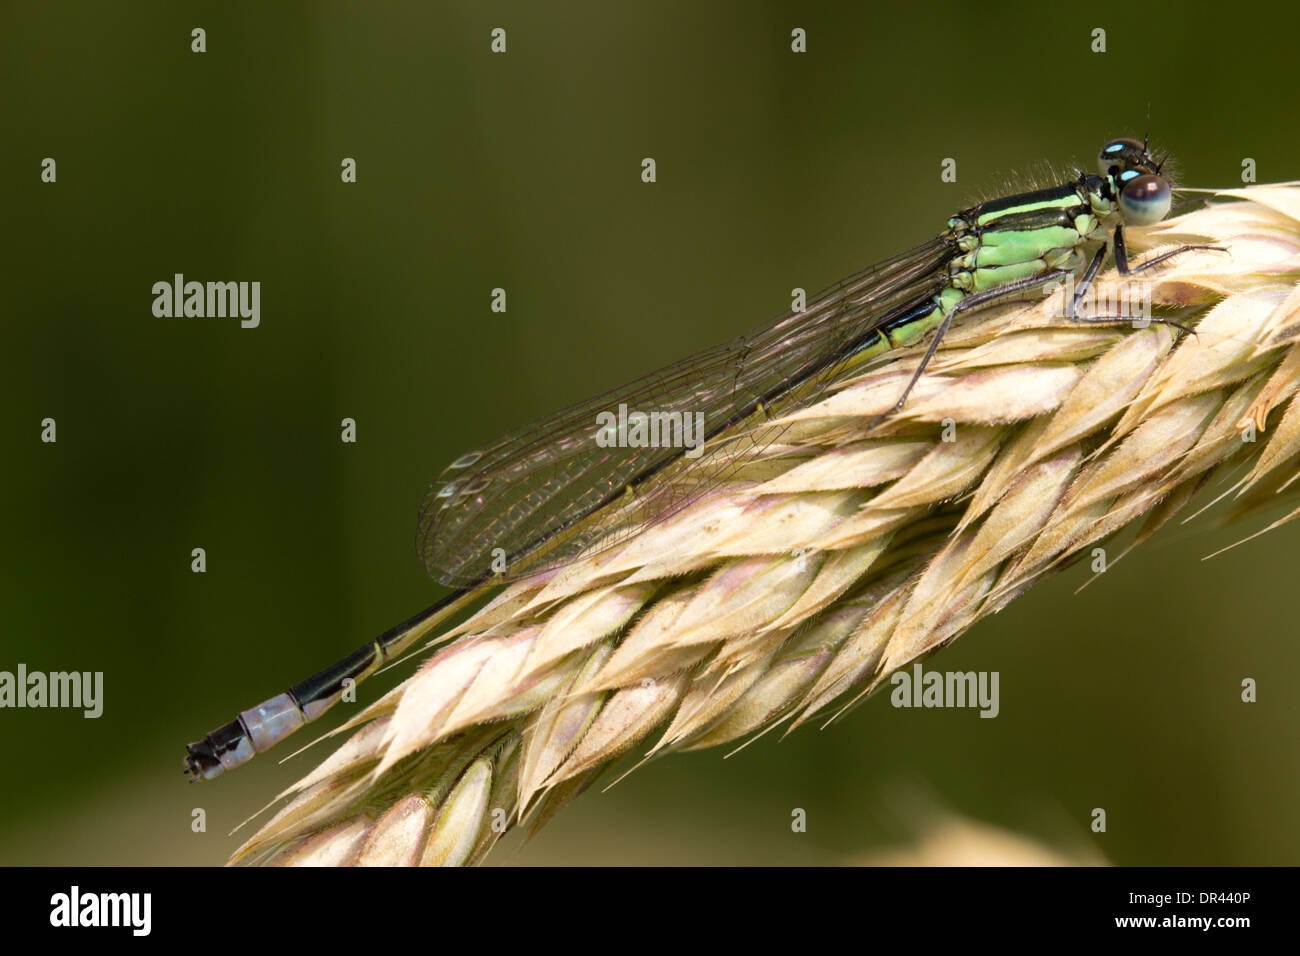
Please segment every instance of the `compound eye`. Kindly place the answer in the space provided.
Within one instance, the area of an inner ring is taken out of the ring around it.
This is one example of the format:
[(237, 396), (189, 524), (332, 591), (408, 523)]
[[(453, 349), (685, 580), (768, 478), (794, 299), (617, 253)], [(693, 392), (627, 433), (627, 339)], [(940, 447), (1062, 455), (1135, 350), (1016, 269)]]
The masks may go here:
[(1119, 204), (1121, 213), (1126, 223), (1135, 226), (1144, 226), (1153, 224), (1163, 219), (1170, 209), (1171, 203), (1171, 190), (1168, 182), (1158, 175), (1139, 175), (1127, 181), (1119, 194)]
[(1141, 158), (1145, 152), (1143, 144), (1133, 139), (1127, 138), (1121, 138), (1111, 141), (1104, 145), (1098, 155), (1098, 168), (1101, 175), (1109, 175), (1115, 167), (1122, 167), (1128, 163)]

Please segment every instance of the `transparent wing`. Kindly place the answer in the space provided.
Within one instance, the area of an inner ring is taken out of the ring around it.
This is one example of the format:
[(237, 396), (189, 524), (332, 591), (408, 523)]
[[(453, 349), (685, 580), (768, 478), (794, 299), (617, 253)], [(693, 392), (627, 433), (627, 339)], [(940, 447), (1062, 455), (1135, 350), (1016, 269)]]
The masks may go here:
[[(786, 313), (771, 323), (728, 342), (704, 350), (634, 382), (535, 421), (455, 460), (430, 487), (421, 502), (417, 534), (418, 550), (429, 574), (448, 586), (467, 587), (485, 579), (510, 580), (567, 562), (580, 551), (597, 551), (616, 544), (635, 531), (680, 509), (721, 481), (738, 461), (724, 446), (691, 459), (680, 441), (655, 448), (608, 429), (623, 408), (628, 415), (659, 413), (663, 421), (703, 422), (703, 437), (718, 437), (753, 413), (760, 403), (770, 405), (800, 388), (799, 401), (813, 401), (844, 352), (885, 321), (944, 286), (944, 266), (955, 254), (951, 242), (939, 237), (854, 274), (811, 297), (805, 311)], [(775, 439), (780, 429), (758, 427), (744, 444), (747, 457)], [(643, 482), (672, 464), (674, 478), (639, 493)], [(493, 557), (504, 557), (504, 571), (493, 571)], [(617, 513), (598, 521), (603, 510)]]

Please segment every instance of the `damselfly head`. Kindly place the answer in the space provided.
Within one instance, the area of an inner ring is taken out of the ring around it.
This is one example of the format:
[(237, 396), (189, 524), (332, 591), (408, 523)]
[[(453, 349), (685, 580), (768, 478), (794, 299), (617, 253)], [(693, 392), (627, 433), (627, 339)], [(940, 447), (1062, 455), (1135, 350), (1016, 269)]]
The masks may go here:
[(1119, 138), (1106, 143), (1099, 153), (1098, 164), (1101, 174), (1111, 180), (1123, 218), (1127, 224), (1134, 226), (1151, 225), (1163, 219), (1171, 206), (1172, 192), (1169, 182), (1160, 174), (1165, 161), (1157, 162), (1150, 152), (1147, 143), (1127, 138)]

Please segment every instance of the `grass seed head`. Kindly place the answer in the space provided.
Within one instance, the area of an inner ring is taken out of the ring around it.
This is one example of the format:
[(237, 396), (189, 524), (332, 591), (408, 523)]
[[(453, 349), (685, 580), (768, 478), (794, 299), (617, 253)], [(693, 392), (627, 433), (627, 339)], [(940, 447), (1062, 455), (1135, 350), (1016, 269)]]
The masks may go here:
[[(395, 864), (447, 865), (479, 862), (507, 828), (540, 824), (628, 753), (651, 755), (736, 743), (777, 726), (830, 721), (889, 678), (1129, 524), (1139, 524), (1139, 542), (1184, 507), (1217, 475), (1232, 473), (1238, 513), (1299, 491), (1300, 409), (1293, 399), (1300, 380), (1300, 184), (1224, 190), (1206, 207), (1128, 236), (1135, 252), (1186, 242), (1213, 242), (1230, 252), (1191, 251), (1143, 275), (1155, 305), (1183, 310), (1172, 320), (1196, 328), (1192, 336), (1160, 323), (1137, 329), (1073, 323), (1061, 317), (1063, 294), (975, 314), (950, 332), (902, 411), (873, 427), (915, 369), (919, 350), (907, 350), (843, 379), (816, 403), (776, 413), (781, 437), (692, 504), (611, 549), (508, 586), (477, 614), (438, 638), (446, 644), (401, 686), (351, 721), (353, 736), (285, 795), (287, 802), (234, 857), (290, 865)], [(1115, 302), (1124, 282), (1112, 272), (1098, 277), (1098, 297)]]

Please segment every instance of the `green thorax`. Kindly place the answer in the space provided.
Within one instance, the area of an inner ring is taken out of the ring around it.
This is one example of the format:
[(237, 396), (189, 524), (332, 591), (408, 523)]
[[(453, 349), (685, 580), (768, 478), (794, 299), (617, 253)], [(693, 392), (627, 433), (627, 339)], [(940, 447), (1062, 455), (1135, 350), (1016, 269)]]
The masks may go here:
[(949, 219), (947, 236), (960, 250), (948, 267), (953, 287), (967, 293), (993, 290), (1020, 279), (1032, 278), (1053, 270), (1077, 270), (1085, 262), (1088, 249), (1105, 240), (1119, 218), (1112, 178), (1082, 173), (1077, 180), (1060, 186), (994, 200), (969, 208)]

